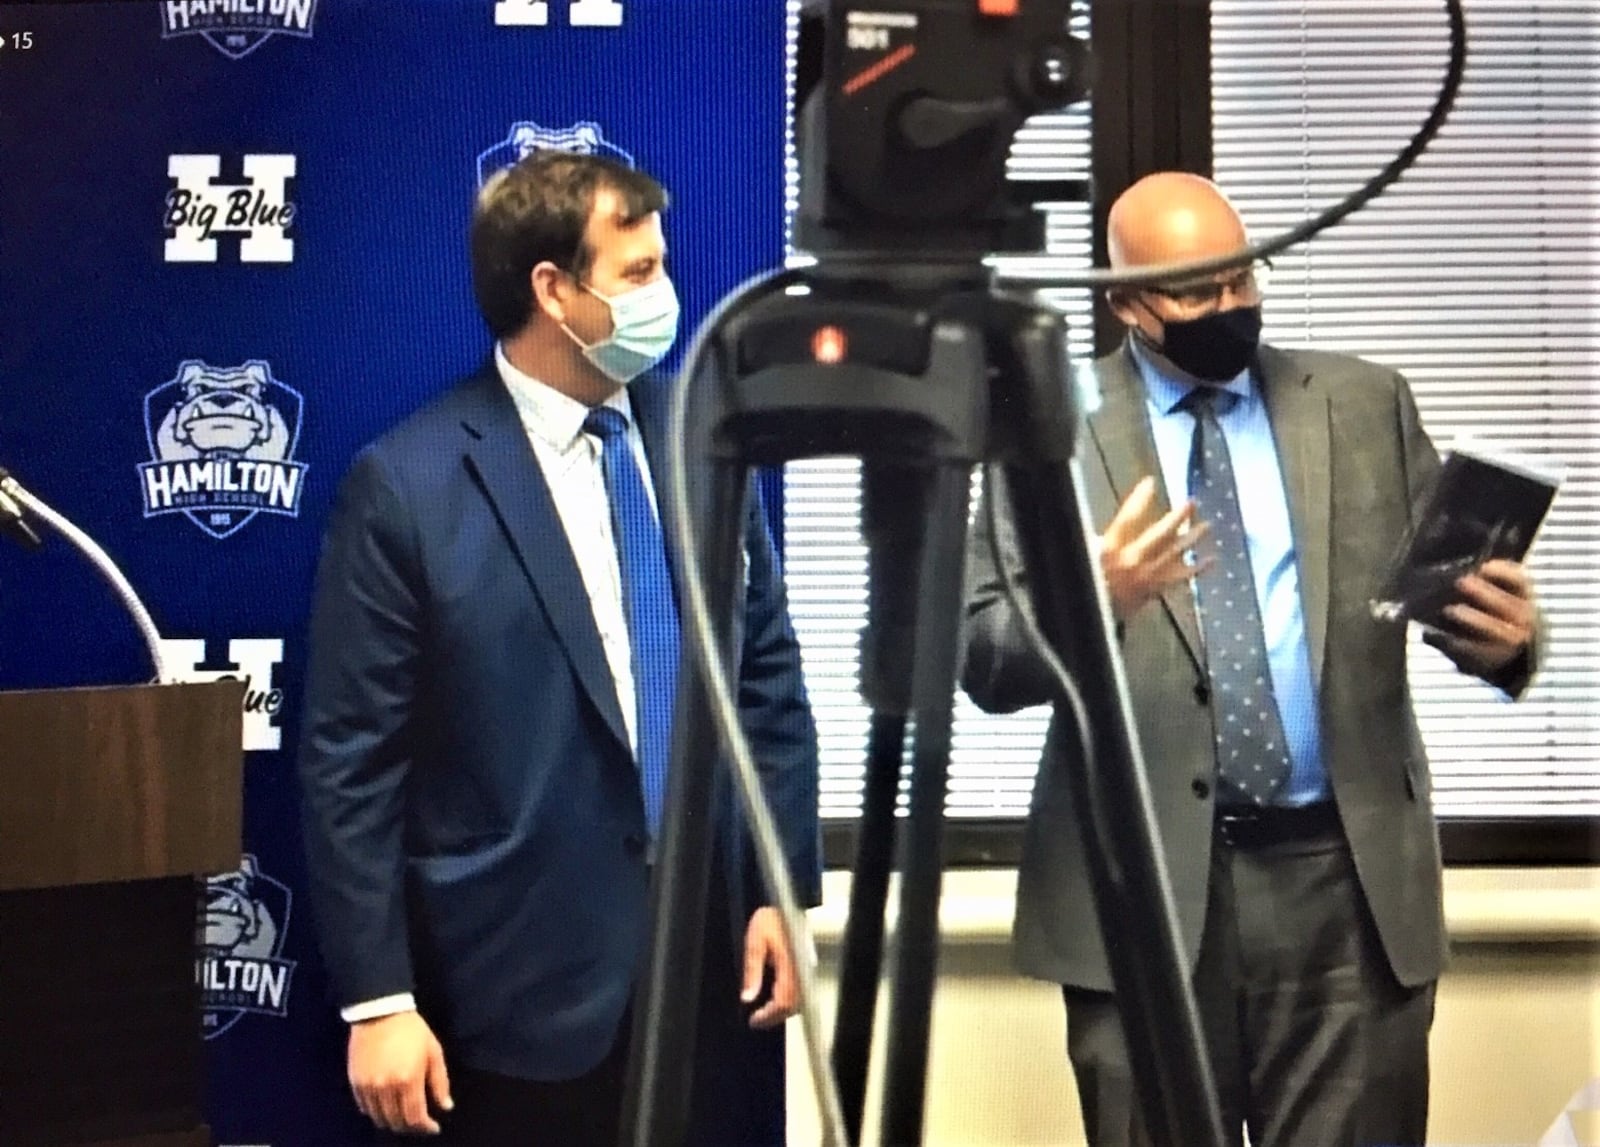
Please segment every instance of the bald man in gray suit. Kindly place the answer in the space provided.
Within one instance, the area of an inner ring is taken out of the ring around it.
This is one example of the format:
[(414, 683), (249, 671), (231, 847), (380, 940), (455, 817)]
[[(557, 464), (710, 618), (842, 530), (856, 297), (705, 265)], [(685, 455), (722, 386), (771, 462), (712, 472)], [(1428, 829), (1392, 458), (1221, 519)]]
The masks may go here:
[[(1157, 287), (1113, 290), (1109, 301), (1130, 332), (1125, 346), (1094, 364), (1102, 398), (1080, 452), (1168, 870), (1230, 1141), (1268, 1147), (1422, 1144), (1425, 1135), (1434, 986), (1445, 957), (1440, 860), (1427, 761), (1408, 695), (1405, 627), (1374, 620), (1367, 603), (1438, 461), (1403, 377), (1357, 358), (1260, 346), (1260, 287), (1255, 267)], [(1070, 1056), (1092, 1147), (1146, 1143), (1092, 897), (1077, 812), (1053, 729), (1035, 787), (1020, 866), (1015, 941), (1023, 972), (1064, 986)], [(1131, 267), (1238, 252), (1248, 244), (1241, 220), (1216, 186), (1197, 176), (1163, 172), (1136, 183), (1112, 207), (1112, 266)], [(1532, 676), (1537, 617), (1529, 578), (1519, 564), (1495, 560), (1458, 581), (1458, 598), (1425, 638), (1465, 671), (1517, 696)], [(1054, 690), (1005, 597), (980, 514), (962, 686), (983, 709), (1004, 713), (1053, 700)], [(1000, 553), (1020, 582), (1027, 582), (1002, 495)]]

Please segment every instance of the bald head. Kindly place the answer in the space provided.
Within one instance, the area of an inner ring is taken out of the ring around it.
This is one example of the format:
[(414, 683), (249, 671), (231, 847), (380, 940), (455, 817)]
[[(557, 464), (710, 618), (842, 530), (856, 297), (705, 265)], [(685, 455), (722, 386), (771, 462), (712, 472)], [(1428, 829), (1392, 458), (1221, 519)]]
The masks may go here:
[(1108, 219), (1108, 249), (1112, 268), (1122, 269), (1168, 262), (1186, 261), (1234, 253), (1247, 245), (1247, 235), (1239, 216), (1220, 189), (1207, 178), (1184, 172), (1160, 172), (1145, 177), (1128, 188), (1113, 204)]
[[(1255, 355), (1261, 328), (1261, 293), (1256, 268), (1248, 266), (1207, 275), (1166, 278), (1159, 286), (1113, 287), (1106, 292), (1107, 304), (1148, 352), (1159, 355), (1170, 375), (1196, 383), (1221, 383), (1237, 377)], [(1163, 172), (1144, 177), (1122, 194), (1113, 205), (1108, 219), (1108, 249), (1113, 269), (1131, 269), (1235, 255), (1248, 247), (1248, 237), (1240, 218), (1223, 193), (1210, 180), (1189, 173)]]

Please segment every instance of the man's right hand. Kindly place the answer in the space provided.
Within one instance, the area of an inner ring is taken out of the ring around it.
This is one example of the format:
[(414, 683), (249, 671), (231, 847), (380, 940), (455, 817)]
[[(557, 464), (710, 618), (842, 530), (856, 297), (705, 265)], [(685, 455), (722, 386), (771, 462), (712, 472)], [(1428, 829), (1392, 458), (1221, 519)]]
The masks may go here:
[(1191, 579), (1211, 564), (1210, 558), (1191, 565), (1185, 556), (1208, 531), (1208, 523), (1192, 523), (1196, 504), (1191, 500), (1163, 515), (1155, 516), (1156, 486), (1154, 477), (1146, 476), (1131, 491), (1101, 535), (1101, 563), (1117, 620), (1126, 622), (1147, 602), (1157, 597), (1167, 586)]
[(440, 1126), (428, 1113), (429, 1096), (440, 1110), (449, 1111), (453, 1106), (441, 1045), (427, 1024), (415, 1010), (352, 1023), (348, 1048), (348, 1078), (358, 1109), (380, 1129), (396, 1133), (439, 1134)]

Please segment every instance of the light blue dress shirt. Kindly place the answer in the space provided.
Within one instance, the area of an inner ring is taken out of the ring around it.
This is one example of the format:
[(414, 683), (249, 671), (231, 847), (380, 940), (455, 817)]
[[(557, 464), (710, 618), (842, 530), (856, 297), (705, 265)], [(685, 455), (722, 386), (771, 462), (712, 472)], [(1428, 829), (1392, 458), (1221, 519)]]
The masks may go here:
[[(1277, 804), (1300, 805), (1330, 797), (1323, 761), (1318, 706), (1310, 659), (1288, 501), (1270, 424), (1260, 389), (1247, 370), (1223, 387), (1240, 398), (1219, 420), (1234, 470), (1274, 690), (1290, 752), (1292, 771)], [(1168, 377), (1134, 339), (1129, 342), (1145, 385), (1146, 405), (1169, 502), (1176, 507), (1188, 498), (1188, 464), (1195, 423), (1192, 414), (1175, 408), (1191, 387), (1188, 382)]]

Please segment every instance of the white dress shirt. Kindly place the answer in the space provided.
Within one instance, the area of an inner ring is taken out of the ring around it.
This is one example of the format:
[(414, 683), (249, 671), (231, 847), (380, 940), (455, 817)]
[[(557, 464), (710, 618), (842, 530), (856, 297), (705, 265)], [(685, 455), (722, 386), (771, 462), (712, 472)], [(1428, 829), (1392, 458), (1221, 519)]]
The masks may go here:
[[(590, 407), (529, 376), (511, 364), (498, 344), (494, 353), (497, 369), (513, 400), (537, 462), (545, 478), (583, 582), (615, 686), (631, 749), (637, 754), (637, 711), (631, 647), (622, 592), (620, 565), (602, 467), (600, 438), (582, 431)], [(623, 387), (603, 404), (621, 412), (628, 420), (627, 435), (653, 508), (657, 506), (642, 438), (632, 415), (627, 390)], [(341, 1010), (342, 1019), (351, 1023), (415, 1009), (413, 994), (403, 993), (352, 1005)]]

